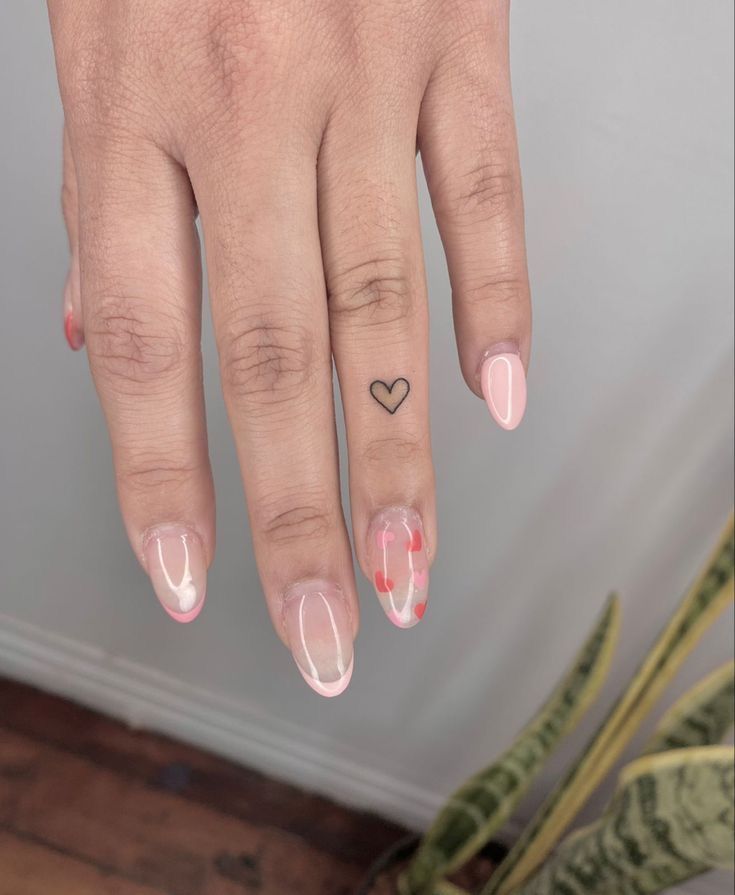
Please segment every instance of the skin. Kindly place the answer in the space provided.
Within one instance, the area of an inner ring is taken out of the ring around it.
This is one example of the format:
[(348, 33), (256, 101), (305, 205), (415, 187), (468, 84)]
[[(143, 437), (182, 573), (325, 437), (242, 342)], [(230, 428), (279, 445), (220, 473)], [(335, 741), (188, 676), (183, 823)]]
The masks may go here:
[[(336, 582), (345, 600), (354, 637), (359, 618), (350, 544), (340, 501), (331, 368), (336, 363), (347, 426), (354, 547), (361, 569), (372, 581), (371, 522), (385, 507), (410, 507), (421, 519), (427, 564), (435, 557), (437, 540), (428, 414), (428, 314), (417, 201), (415, 153), (420, 152), (448, 261), (460, 366), (469, 389), (482, 398), (482, 359), (508, 350), (527, 367), (531, 326), (521, 191), (508, 65), (508, 0), (51, 0), (48, 4), (65, 118), (63, 203), (72, 254), (65, 301), (69, 343), (85, 346), (112, 440), (120, 504), (131, 544), (146, 568), (145, 538), (160, 525), (180, 522), (200, 541), (207, 567), (215, 556), (214, 497), (207, 447), (200, 356), (201, 264), (195, 217), (201, 215), (222, 384), (239, 455), (260, 576), (276, 632), (293, 649), (293, 637), (284, 621), (284, 596), (295, 583), (315, 579)], [(371, 394), (371, 383), (408, 380), (411, 391), (394, 411)]]

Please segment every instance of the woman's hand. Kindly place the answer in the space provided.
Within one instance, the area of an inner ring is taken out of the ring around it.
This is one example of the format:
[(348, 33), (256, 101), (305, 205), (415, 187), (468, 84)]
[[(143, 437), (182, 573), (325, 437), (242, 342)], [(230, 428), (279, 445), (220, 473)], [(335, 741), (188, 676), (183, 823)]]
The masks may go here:
[(200, 612), (214, 550), (214, 498), (207, 446), (200, 349), (201, 271), (195, 216), (201, 213), (223, 389), (239, 453), (258, 565), (273, 623), (311, 687), (325, 696), (343, 692), (352, 672), (358, 609), (349, 541), (340, 500), (332, 384), (332, 357), (336, 361), (347, 427), (352, 515), (356, 555), (391, 621), (407, 629), (424, 615), (437, 540), (428, 413), (427, 301), (417, 201), (415, 151), (420, 150), (448, 260), (461, 369), (471, 391), (484, 396), (498, 424), (512, 430), (523, 416), (530, 327), (521, 190), (509, 80), (507, 0), (48, 0), (66, 123), (64, 204), (73, 258), (65, 295), (66, 333), (73, 348), (85, 344), (110, 431), (121, 507), (130, 540), (168, 614), (187, 622)]

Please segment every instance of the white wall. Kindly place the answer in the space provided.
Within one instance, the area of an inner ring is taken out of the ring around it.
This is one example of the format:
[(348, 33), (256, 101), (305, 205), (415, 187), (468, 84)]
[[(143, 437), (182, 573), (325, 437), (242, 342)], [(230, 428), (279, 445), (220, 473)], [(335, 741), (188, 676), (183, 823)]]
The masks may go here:
[[(462, 777), (505, 746), (566, 664), (611, 587), (623, 594), (626, 626), (609, 697), (636, 663), (706, 553), (732, 503), (733, 6), (731, 0), (637, 0), (516, 3), (513, 17), (514, 81), (526, 187), (529, 251), (536, 306), (535, 341), (528, 419), (512, 437), (497, 430), (460, 380), (451, 331), (447, 280), (438, 239), (422, 192), (432, 311), (432, 414), (442, 539), (429, 617), (408, 634), (391, 629), (365, 586), (356, 674), (348, 696), (328, 702), (308, 692), (270, 629), (255, 571), (234, 453), (218, 388), (211, 333), (206, 336), (209, 422), (218, 497), (219, 544), (206, 611), (191, 627), (173, 626), (160, 610), (127, 546), (116, 507), (106, 435), (83, 358), (70, 355), (61, 336), (59, 298), (67, 259), (58, 205), (60, 112), (43, 5), (9, 0), (0, 6), (0, 164), (0, 284), (3, 346), (0, 355), (0, 671), (50, 687), (138, 723), (173, 732), (299, 782), (419, 824)], [(732, 617), (717, 625), (672, 690), (673, 694), (732, 653)], [(710, 880), (698, 892), (731, 892), (726, 881)], [(558, 770), (558, 761), (535, 791), (544, 790)]]

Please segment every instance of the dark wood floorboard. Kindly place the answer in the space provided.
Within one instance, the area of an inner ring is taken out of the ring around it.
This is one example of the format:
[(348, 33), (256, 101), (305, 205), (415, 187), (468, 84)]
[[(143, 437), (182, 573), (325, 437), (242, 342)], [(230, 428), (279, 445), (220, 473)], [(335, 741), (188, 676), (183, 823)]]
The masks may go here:
[(373, 858), (406, 832), (402, 828), (365, 813), (357, 812), (168, 738), (133, 730), (102, 715), (21, 684), (0, 678), (0, 895), (351, 895)]

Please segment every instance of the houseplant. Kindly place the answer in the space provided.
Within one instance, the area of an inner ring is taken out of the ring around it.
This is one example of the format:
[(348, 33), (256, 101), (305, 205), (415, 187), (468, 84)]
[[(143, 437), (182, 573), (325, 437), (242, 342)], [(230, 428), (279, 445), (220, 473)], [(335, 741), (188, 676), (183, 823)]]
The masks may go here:
[(733, 863), (735, 752), (720, 744), (733, 722), (734, 663), (727, 663), (690, 691), (665, 714), (641, 756), (622, 771), (615, 795), (599, 821), (562, 839), (577, 814), (608, 773), (701, 635), (733, 598), (735, 547), (732, 516), (709, 560), (628, 685), (592, 738), (546, 799), (507, 855), (470, 890), (458, 884), (456, 873), (472, 865), (509, 818), (551, 753), (595, 700), (609, 669), (619, 628), (618, 598), (611, 596), (591, 634), (563, 680), (513, 744), (499, 759), (466, 782), (449, 800), (421, 841), (407, 840), (377, 862), (360, 893), (368, 895), (514, 895), (651, 895), (715, 867), (730, 867)]

